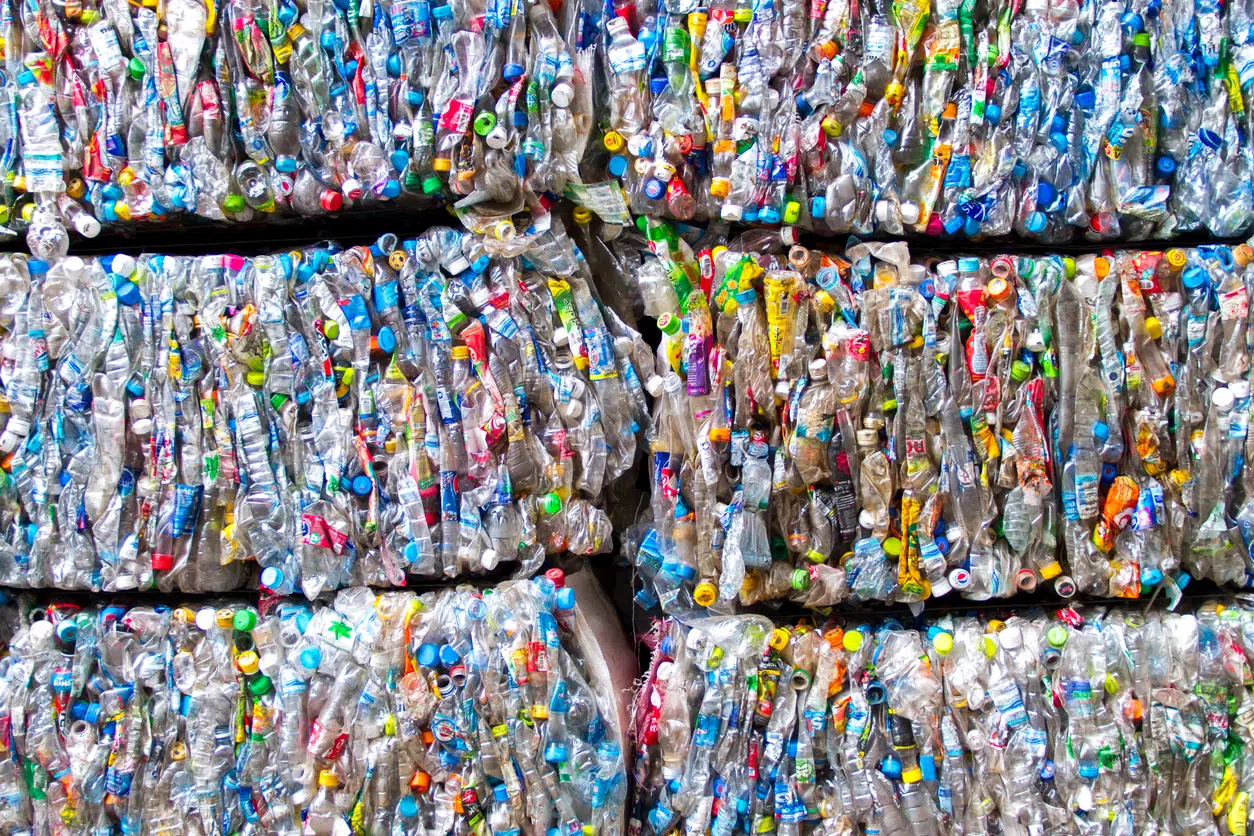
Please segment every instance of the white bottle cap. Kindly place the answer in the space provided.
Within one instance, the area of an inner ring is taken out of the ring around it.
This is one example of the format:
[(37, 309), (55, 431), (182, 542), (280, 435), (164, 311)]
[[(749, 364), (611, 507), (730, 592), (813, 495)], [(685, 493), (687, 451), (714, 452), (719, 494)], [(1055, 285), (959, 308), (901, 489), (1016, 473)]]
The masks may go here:
[(6, 341), (0, 348), (0, 357), (7, 360), (16, 360), (18, 356), (18, 353), (16, 345), (13, 341)]
[(142, 419), (132, 421), (132, 431), (137, 435), (142, 436), (146, 436), (152, 432), (152, 421), (148, 418), (140, 418)]
[(1001, 647), (1009, 650), (1013, 650), (1022, 646), (1023, 642), (1022, 631), (1020, 627), (1016, 626), (1007, 626), (998, 633), (998, 639)]
[(947, 595), (952, 589), (947, 578), (943, 576), (935, 580), (930, 582), (931, 590), (931, 597), (935, 598)]
[(664, 380), (661, 376), (654, 374), (645, 381), (644, 388), (651, 397), (656, 398), (660, 396), (664, 390)]
[(862, 528), (869, 529), (873, 529), (875, 526), (875, 515), (870, 511), (864, 508), (859, 515), (859, 524)]
[(1229, 412), (1233, 406), (1234, 398), (1232, 393), (1227, 387), (1222, 387), (1215, 390), (1212, 394), (1212, 403), (1219, 412)]
[(11, 429), (7, 429), (2, 433), (0, 433), (0, 452), (6, 455), (14, 451), (22, 438)]
[(728, 203), (723, 205), (721, 209), (721, 217), (725, 220), (731, 222), (739, 222), (743, 217), (743, 208), (737, 205)]
[(148, 418), (151, 416), (151, 407), (145, 398), (137, 398), (131, 402), (129, 409), (132, 421)]
[(573, 420), (577, 419), (582, 415), (583, 409), (583, 405), (581, 401), (577, 400), (572, 400), (567, 403), (564, 411), (568, 418)]
[(863, 428), (856, 431), (856, 440), (858, 445), (864, 447), (875, 447), (878, 443), (879, 435), (878, 430), (867, 428)]
[(559, 82), (553, 88), (550, 94), (550, 99), (555, 106), (562, 108), (568, 107), (572, 102), (574, 93), (573, 88), (569, 83), (563, 82)]
[(891, 205), (889, 201), (881, 199), (876, 201), (875, 206), (875, 214), (877, 222), (881, 224), (887, 223), (889, 218)]
[(1228, 388), (1236, 400), (1240, 400), (1249, 397), (1250, 393), (1250, 385), (1248, 381), (1243, 379), (1239, 379), (1229, 384)]
[(39, 643), (44, 643), (53, 635), (54, 629), (52, 623), (46, 619), (42, 619), (31, 623), (29, 632), (30, 638)]
[(343, 183), (341, 189), (343, 196), (349, 199), (357, 199), (362, 197), (364, 193), (364, 187), (361, 181), (356, 178), (348, 178)]
[(509, 139), (508, 131), (499, 124), (489, 132), (485, 140), (487, 144), (490, 148), (499, 150), (506, 147)]
[(119, 254), (114, 256), (112, 263), (112, 272), (123, 277), (130, 277), (135, 272), (136, 264), (135, 259), (131, 256), (127, 254)]
[(826, 358), (819, 357), (810, 362), (809, 367), (809, 371), (812, 379), (826, 378), (827, 365)]
[(204, 607), (197, 611), (195, 618), (195, 625), (202, 631), (210, 631), (216, 624), (216, 611), (210, 607)]
[(482, 569), (489, 572), (495, 569), (499, 562), (499, 556), (495, 549), (489, 548), (483, 551), (480, 561)]
[(794, 246), (799, 242), (799, 236), (798, 229), (794, 226), (789, 225), (781, 228), (780, 233), (781, 240), (784, 245), (789, 247)]
[(101, 224), (95, 217), (87, 213), (83, 213), (76, 216), (73, 223), (76, 230), (81, 235), (87, 238), (94, 238), (101, 232)]
[(918, 222), (920, 215), (920, 209), (918, 205), (912, 202), (904, 202), (900, 204), (900, 213), (902, 222), (907, 225), (912, 225)]
[(569, 340), (569, 335), (566, 328), (561, 325), (553, 330), (553, 341), (556, 346), (563, 346), (568, 344)]
[(782, 399), (787, 399), (790, 389), (790, 382), (786, 380), (778, 380), (775, 386), (775, 395)]

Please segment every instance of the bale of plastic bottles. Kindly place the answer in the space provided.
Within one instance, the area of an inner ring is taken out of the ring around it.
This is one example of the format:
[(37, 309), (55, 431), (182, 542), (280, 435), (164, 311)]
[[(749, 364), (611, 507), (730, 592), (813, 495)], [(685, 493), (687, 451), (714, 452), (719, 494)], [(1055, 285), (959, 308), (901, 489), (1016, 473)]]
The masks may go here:
[(578, 182), (578, 168), (594, 119), (592, 87), (597, 27), (583, 4), (512, 3), (484, 4), (337, 0), (331, 3), (176, 0), (127, 4), (109, 1), (99, 4), (56, 6), (34, 3), (6, 8), (0, 23), (8, 49), (0, 97), (0, 170), (5, 182), (0, 220), (11, 232), (53, 221), (90, 238), (109, 224), (165, 222), (184, 216), (213, 221), (245, 221), (356, 210), (393, 202), (427, 206), (475, 195), (474, 206), (462, 208), (475, 223), (511, 228), (509, 218), (539, 194), (561, 195), (568, 180)]
[(778, 624), (759, 616), (724, 616), (682, 623), (669, 619), (653, 634), (654, 658), (637, 703), (632, 826), (646, 836), (675, 832), (812, 834), (889, 833), (922, 836), (965, 833), (1245, 833), (1249, 806), (1250, 653), (1254, 648), (1254, 610), (1241, 601), (1224, 605), (1210, 601), (1189, 614), (1119, 607), (1027, 611), (1004, 618), (951, 615), (905, 623), (892, 618), (832, 621), (822, 625)]
[(634, 212), (685, 221), (695, 218), (807, 228), (822, 233), (952, 236), (1021, 236), (1051, 243), (1074, 237), (1131, 241), (1197, 230), (1224, 237), (1248, 231), (1254, 212), (1250, 94), (1254, 93), (1254, 44), (1247, 7), (1209, 2), (1180, 8), (1154, 2), (1136, 4), (919, 2), (915, 0), (783, 2), (684, 2), (660, 12), (648, 3), (616, 2), (603, 33), (609, 90), (604, 146), (606, 171), (620, 178)]
[(602, 301), (579, 250), (556, 218), (552, 225), (508, 243), (440, 226), (404, 242), (387, 233), (370, 246), (315, 245), (269, 256), (67, 256), (64, 245), (38, 255), (0, 254), (0, 584), (81, 589), (219, 591), (238, 588), (257, 568), (261, 587), (272, 594), (317, 594), (355, 584), (403, 586), (409, 577), (444, 578), (511, 570), (530, 576), (550, 554), (601, 554), (613, 546), (605, 496), (636, 457), (638, 431), (649, 418), (642, 380), (652, 377), (652, 355), (638, 332)]
[(331, 605), (275, 601), (262, 610), (232, 602), (178, 607), (49, 605), (30, 611), (0, 665), (0, 799), (0, 829), (7, 833), (44, 832), (51, 824), (64, 833), (227, 834), (445, 834), (622, 834), (626, 781), (617, 698), (577, 652), (576, 602), (572, 590), (544, 577), (477, 592), (467, 587), (422, 595), (354, 588), (339, 592)]
[(1254, 251), (1247, 245), (1064, 256), (1036, 254), (913, 259), (905, 243), (857, 242), (832, 253), (781, 244), (779, 233), (756, 229), (731, 238), (719, 224), (702, 231), (641, 218), (649, 252), (638, 237), (611, 243), (631, 267), (641, 305), (660, 327), (650, 444), (651, 501), (630, 550), (645, 582), (639, 603), (673, 611), (717, 610), (783, 597), (817, 608), (847, 600), (917, 602), (953, 593), (982, 601), (1051, 586), (1057, 593), (1136, 598), (1160, 591), (1172, 598), (1195, 576), (1241, 587), (1251, 585), (1254, 491), (1251, 481), (1249, 299)]

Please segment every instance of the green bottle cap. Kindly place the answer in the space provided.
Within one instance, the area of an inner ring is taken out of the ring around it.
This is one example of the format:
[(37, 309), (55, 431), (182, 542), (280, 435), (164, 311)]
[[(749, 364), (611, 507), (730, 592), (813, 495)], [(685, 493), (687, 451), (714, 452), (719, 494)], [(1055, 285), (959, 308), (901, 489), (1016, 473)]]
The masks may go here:
[(496, 125), (497, 121), (495, 114), (490, 111), (481, 111), (476, 117), (474, 121), (474, 130), (480, 136), (486, 136), (493, 130)]
[(809, 588), (810, 584), (810, 576), (807, 570), (800, 568), (796, 568), (793, 572), (791, 580), (792, 589), (799, 591), (803, 591)]
[(249, 385), (256, 387), (264, 386), (265, 376), (264, 372), (254, 371), (249, 371), (246, 375), (246, 380)]
[(434, 175), (429, 175), (422, 179), (421, 186), (422, 191), (425, 195), (432, 196), (438, 194), (442, 188), (442, 184), (439, 178)]
[(561, 509), (561, 500), (558, 494), (552, 492), (542, 496), (540, 501), (542, 510), (549, 515), (556, 515)]
[(1058, 648), (1062, 648), (1067, 643), (1069, 636), (1067, 629), (1064, 626), (1056, 624), (1048, 629), (1046, 638), (1051, 647)]
[(262, 696), (270, 692), (273, 687), (272, 680), (266, 674), (260, 674), (249, 680), (248, 687), (251, 694), (258, 697)]
[(250, 609), (241, 609), (234, 614), (233, 623), (235, 630), (245, 632), (250, 631), (257, 625), (257, 616), (256, 612)]
[(143, 63), (140, 59), (133, 57), (128, 63), (128, 71), (132, 78), (136, 80), (142, 79), (146, 73), (146, 69)]
[(223, 203), (223, 208), (229, 213), (234, 214), (243, 211), (246, 206), (244, 199), (238, 195), (233, 194), (227, 196)]

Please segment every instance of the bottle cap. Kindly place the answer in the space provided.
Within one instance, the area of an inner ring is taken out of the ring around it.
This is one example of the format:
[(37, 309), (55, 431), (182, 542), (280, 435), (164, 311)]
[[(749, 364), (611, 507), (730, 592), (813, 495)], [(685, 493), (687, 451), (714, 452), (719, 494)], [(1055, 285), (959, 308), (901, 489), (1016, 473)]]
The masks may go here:
[(256, 612), (250, 608), (246, 608), (238, 611), (234, 614), (233, 622), (233, 626), (235, 630), (243, 632), (249, 632), (255, 627), (258, 621)]
[(729, 203), (725, 203), (721, 209), (721, 216), (723, 220), (730, 222), (739, 222), (744, 216), (744, 212), (743, 207)]
[(320, 649), (316, 647), (307, 647), (300, 652), (299, 659), (301, 665), (310, 670), (318, 668), (321, 662), (322, 656)]
[(319, 199), (320, 204), (323, 209), (329, 212), (335, 212), (340, 210), (343, 204), (343, 196), (338, 192), (326, 189), (321, 192)]
[(561, 500), (558, 494), (554, 492), (550, 492), (540, 497), (541, 507), (543, 512), (550, 515), (554, 515), (560, 512), (562, 505)]
[(355, 494), (360, 497), (366, 497), (370, 495), (373, 489), (373, 481), (367, 476), (363, 474), (355, 477), (351, 484), (352, 489)]
[(556, 608), (561, 611), (569, 611), (574, 609), (576, 604), (576, 593), (571, 587), (562, 587), (557, 590), (556, 597)]
[(809, 588), (811, 580), (809, 573), (805, 568), (795, 568), (792, 574), (791, 581), (792, 588), (797, 591), (804, 591)]
[(931, 638), (933, 646), (940, 655), (946, 655), (952, 651), (954, 642), (951, 634), (947, 632), (941, 631)]
[(251, 675), (257, 673), (259, 666), (259, 660), (257, 654), (252, 651), (245, 651), (236, 658), (236, 664), (240, 671), (246, 675)]
[(703, 581), (697, 585), (693, 593), (693, 599), (698, 606), (705, 607), (713, 606), (717, 599), (717, 590), (714, 584), (707, 581)]
[(1226, 387), (1221, 387), (1214, 390), (1211, 397), (1212, 404), (1221, 413), (1231, 411), (1234, 401), (1233, 393)]
[(262, 587), (270, 591), (275, 591), (281, 587), (284, 577), (282, 570), (277, 567), (267, 567), (261, 571), (260, 579), (260, 583)]
[(318, 781), (319, 787), (333, 788), (339, 786), (339, 781), (336, 775), (331, 770), (322, 770), (319, 775)]
[(1151, 339), (1157, 340), (1161, 338), (1163, 331), (1160, 321), (1155, 317), (1150, 316), (1145, 318), (1144, 322), (1147, 332)]
[(1060, 649), (1065, 646), (1069, 638), (1069, 633), (1066, 627), (1059, 624), (1055, 624), (1048, 629), (1046, 636), (1047, 641), (1051, 647)]
[(845, 650), (851, 653), (858, 651), (862, 645), (863, 641), (863, 634), (858, 630), (846, 630), (844, 634), (842, 643)]

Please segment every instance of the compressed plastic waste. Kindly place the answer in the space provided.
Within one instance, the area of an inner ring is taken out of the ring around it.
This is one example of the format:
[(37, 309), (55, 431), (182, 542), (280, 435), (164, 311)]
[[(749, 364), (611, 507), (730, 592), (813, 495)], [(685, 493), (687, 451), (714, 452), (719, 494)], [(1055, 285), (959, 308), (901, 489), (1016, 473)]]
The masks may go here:
[(195, 608), (50, 605), (35, 611), (0, 662), (0, 712), (6, 732), (0, 740), (0, 826), (5, 832), (136, 833), (372, 834), (518, 833), (621, 834), (627, 786), (618, 716), (605, 684), (590, 677), (574, 647), (575, 599), (559, 578), (542, 577), (479, 592), (463, 588), (424, 595), (353, 588), (339, 592), (331, 605), (277, 602), (262, 611), (233, 602)]
[(686, 1), (655, 8), (654, 3), (617, 2), (603, 20), (609, 98), (603, 110), (605, 169), (621, 179), (633, 212), (685, 221), (692, 218), (801, 227), (829, 233), (953, 236), (1017, 236), (1054, 242), (1076, 237), (1130, 241), (1201, 229), (1223, 237), (1245, 232), (1254, 216), (1250, 95), (1254, 90), (1254, 44), (1247, 7), (1209, 2), (1179, 8), (1155, 2), (1130, 4), (1026, 3), (895, 0), (861, 4), (835, 0), (764, 2)]
[(271, 256), (67, 256), (64, 245), (0, 257), (0, 383), (0, 583), (14, 586), (92, 589), (228, 590), (244, 582), (246, 564), (258, 565), (262, 589), (274, 594), (317, 594), (353, 584), (404, 586), (408, 577), (453, 577), (511, 567), (529, 576), (549, 553), (595, 554), (611, 549), (610, 521), (601, 508), (606, 492), (636, 457), (636, 434), (649, 420), (641, 379), (652, 376), (652, 356), (636, 331), (595, 297), (583, 257), (555, 218), (551, 227), (502, 242), (439, 226), (405, 242), (385, 233), (372, 245), (343, 249), (329, 242)]
[(761, 616), (728, 616), (666, 623), (655, 634), (653, 664), (637, 701), (632, 826), (646, 836), (674, 833), (903, 833), (919, 836), (971, 833), (1244, 833), (1249, 810), (1250, 670), (1254, 616), (1248, 602), (1208, 603), (1192, 614), (1107, 608), (1023, 612), (1004, 619), (953, 615), (906, 625), (894, 619), (775, 625)]
[(1007, 597), (1048, 584), (1057, 592), (1134, 598), (1160, 589), (1172, 597), (1195, 576), (1240, 586), (1253, 584), (1254, 496), (1246, 469), (1249, 403), (1248, 299), (1254, 253), (1247, 245), (1067, 256), (1009, 255), (913, 260), (905, 243), (857, 242), (833, 254), (784, 244), (778, 231), (753, 230), (731, 239), (719, 224), (702, 230), (641, 218), (648, 249), (641, 262), (639, 238), (610, 243), (630, 257), (640, 304), (661, 330), (650, 441), (651, 507), (641, 514), (648, 529), (627, 546), (645, 582), (638, 602), (676, 612), (734, 607), (782, 597), (816, 608), (849, 599), (918, 602), (955, 592), (976, 600)]
[(310, 216), (397, 201), (454, 202), (473, 194), (471, 215), (501, 221), (547, 194), (561, 196), (568, 181), (578, 182), (578, 167), (594, 118), (591, 90), (600, 7), (590, 4), (377, 2), (290, 2), (171, 0), (128, 4), (107, 0), (102, 4), (54, 5), (32, 3), (4, 11), (5, 65), (0, 122), (0, 168), (5, 184), (0, 222), (14, 231), (53, 222), (92, 238), (104, 224), (164, 221), (183, 215), (218, 221), (250, 221), (278, 215)]

